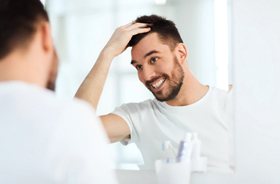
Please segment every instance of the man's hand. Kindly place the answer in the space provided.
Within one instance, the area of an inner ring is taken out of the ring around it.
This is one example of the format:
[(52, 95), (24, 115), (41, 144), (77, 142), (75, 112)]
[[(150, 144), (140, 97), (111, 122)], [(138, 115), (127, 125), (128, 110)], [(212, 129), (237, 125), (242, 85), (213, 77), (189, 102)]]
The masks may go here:
[(150, 29), (152, 28), (148, 27), (148, 24), (142, 23), (135, 23), (133, 22), (128, 24), (117, 28), (106, 45), (102, 50), (103, 54), (107, 55), (108, 57), (113, 58), (117, 56), (123, 52), (126, 48), (127, 45), (133, 36), (138, 34), (143, 33), (150, 31)]

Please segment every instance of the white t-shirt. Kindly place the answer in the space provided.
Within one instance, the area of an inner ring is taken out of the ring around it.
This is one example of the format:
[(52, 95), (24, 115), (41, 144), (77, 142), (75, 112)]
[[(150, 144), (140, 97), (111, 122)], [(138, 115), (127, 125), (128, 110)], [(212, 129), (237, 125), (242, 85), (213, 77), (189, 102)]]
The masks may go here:
[(155, 160), (160, 159), (162, 154), (162, 145), (164, 141), (169, 140), (177, 152), (179, 141), (183, 139), (186, 132), (197, 132), (198, 136), (202, 143), (201, 151), (203, 156), (208, 157), (208, 170), (216, 172), (231, 172), (232, 164), (232, 140), (231, 127), (229, 120), (232, 118), (228, 106), (229, 96), (227, 92), (220, 90), (216, 88), (210, 87), (206, 95), (196, 102), (190, 105), (184, 106), (170, 106), (165, 102), (161, 102), (155, 99), (153, 100), (149, 100), (139, 103), (133, 103), (125, 104), (115, 109), (113, 113), (118, 115), (124, 119), (129, 125), (131, 132), (131, 137), (129, 142), (134, 142), (137, 146), (142, 154), (144, 162), (143, 168), (148, 169), (153, 169)]
[(112, 169), (112, 164), (105, 135), (99, 120), (95, 118), (93, 109), (87, 104), (77, 99), (71, 100), (58, 100), (52, 92), (32, 85), (14, 81), (12, 82), (0, 82), (0, 184), (13, 184), (17, 183), (26, 184), (72, 184), (116, 184), (115, 179), (115, 175)]

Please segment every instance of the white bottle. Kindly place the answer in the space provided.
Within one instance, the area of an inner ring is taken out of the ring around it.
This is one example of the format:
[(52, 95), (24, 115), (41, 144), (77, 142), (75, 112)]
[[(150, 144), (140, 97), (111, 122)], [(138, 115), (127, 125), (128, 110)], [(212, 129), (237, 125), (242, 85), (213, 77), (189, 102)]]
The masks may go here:
[(164, 162), (169, 163), (174, 161), (176, 154), (175, 150), (170, 141), (165, 141), (162, 146), (162, 153), (161, 158)]
[(186, 133), (184, 139), (180, 141), (179, 147), (178, 150), (177, 156), (176, 158), (177, 162), (187, 161), (191, 159), (192, 149), (192, 144), (191, 137), (192, 137), (191, 133)]
[(195, 172), (206, 172), (207, 170), (207, 158), (205, 157), (201, 157), (201, 142), (198, 138), (198, 137), (197, 133), (193, 133), (193, 137), (192, 144), (193, 142), (192, 159), (192, 171)]
[(192, 146), (192, 159), (197, 159), (201, 157), (201, 142), (198, 138), (198, 137), (197, 133), (193, 133), (193, 137), (192, 144), (193, 148)]

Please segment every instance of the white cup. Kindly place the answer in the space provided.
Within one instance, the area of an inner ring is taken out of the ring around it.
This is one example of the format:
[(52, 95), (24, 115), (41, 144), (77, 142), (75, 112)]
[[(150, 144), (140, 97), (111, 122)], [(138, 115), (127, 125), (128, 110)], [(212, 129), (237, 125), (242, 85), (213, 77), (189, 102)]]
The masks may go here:
[(190, 184), (191, 170), (191, 165), (190, 161), (186, 161), (178, 162), (167, 163), (161, 160), (157, 160), (155, 164), (156, 173), (157, 177), (158, 184)]

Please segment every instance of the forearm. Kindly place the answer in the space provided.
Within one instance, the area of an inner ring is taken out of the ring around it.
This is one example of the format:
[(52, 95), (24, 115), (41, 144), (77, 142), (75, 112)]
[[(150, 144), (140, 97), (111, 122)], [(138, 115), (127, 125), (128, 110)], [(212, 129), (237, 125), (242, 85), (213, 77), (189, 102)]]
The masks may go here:
[(84, 100), (88, 102), (96, 109), (106, 80), (107, 78), (111, 63), (113, 59), (113, 57), (108, 54), (105, 53), (107, 52), (102, 51), (93, 67), (79, 88), (75, 96), (76, 97)]

